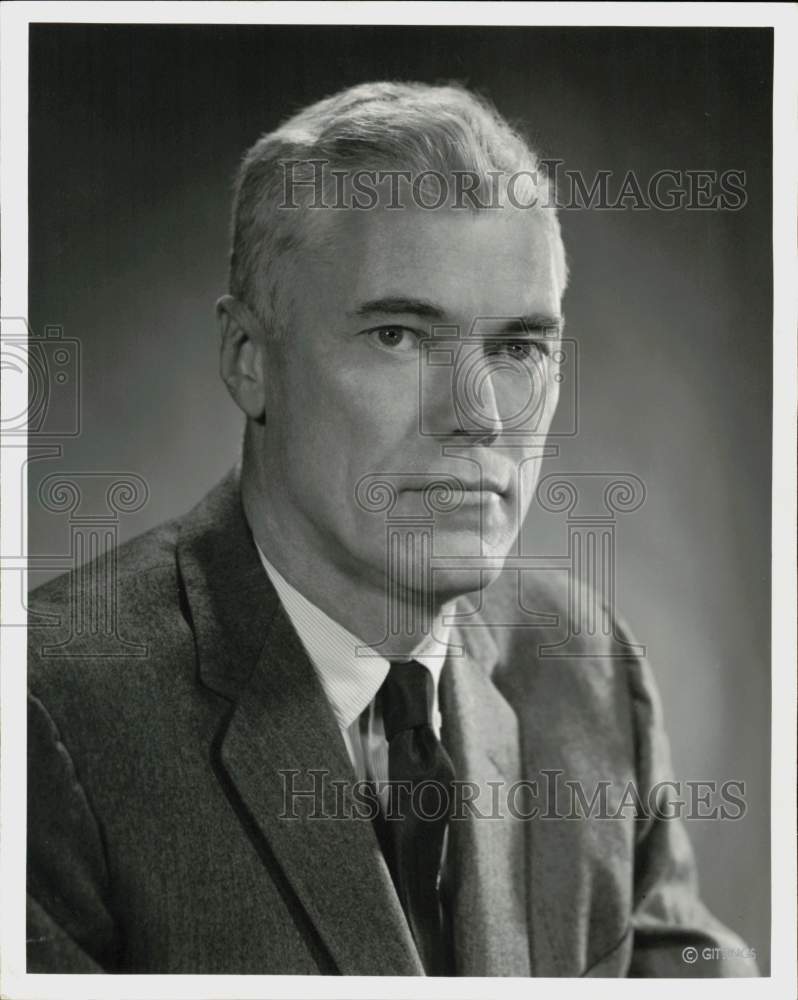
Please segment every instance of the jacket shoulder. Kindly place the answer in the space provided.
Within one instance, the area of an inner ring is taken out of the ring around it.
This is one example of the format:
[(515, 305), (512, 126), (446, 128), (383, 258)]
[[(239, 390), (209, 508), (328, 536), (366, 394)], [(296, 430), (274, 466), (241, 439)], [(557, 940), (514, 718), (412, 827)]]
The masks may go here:
[[(34, 621), (29, 624), (29, 630), (36, 631), (39, 617), (58, 613), (67, 609), (71, 601), (87, 600), (90, 591), (100, 583), (114, 587), (135, 588), (136, 581), (154, 573), (164, 575), (174, 574), (176, 565), (175, 552), (180, 519), (176, 518), (165, 522), (116, 547), (109, 553), (100, 555), (75, 568), (48, 581), (32, 590), (29, 595), (29, 609)], [(142, 599), (146, 597), (146, 588), (141, 588)]]
[(496, 648), (496, 665), (493, 672), (494, 683), (516, 704), (529, 700), (548, 705), (560, 716), (635, 715), (640, 701), (656, 700), (656, 689), (643, 644), (638, 643), (615, 609), (604, 604), (595, 590), (563, 571), (532, 573), (504, 573), (484, 592), (480, 612)]
[(67, 681), (77, 683), (81, 677), (89, 678), (102, 666), (116, 665), (116, 675), (122, 676), (159, 658), (158, 651), (169, 652), (186, 637), (187, 627), (181, 614), (176, 548), (181, 518), (167, 521), (115, 548), (34, 589), (29, 596), (28, 653), (28, 677), (30, 689), (48, 688)]

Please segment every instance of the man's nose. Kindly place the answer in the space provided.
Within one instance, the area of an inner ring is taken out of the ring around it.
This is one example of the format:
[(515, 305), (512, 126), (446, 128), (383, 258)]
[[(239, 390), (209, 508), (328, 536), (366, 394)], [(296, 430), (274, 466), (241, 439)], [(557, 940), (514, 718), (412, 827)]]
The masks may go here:
[(426, 433), (442, 438), (455, 437), (462, 441), (466, 439), (471, 443), (490, 444), (503, 433), (502, 396), (508, 388), (501, 385), (503, 375), (495, 359), (488, 355), (481, 346), (461, 347), (454, 364), (426, 367), (422, 374), (421, 404), (422, 408), (422, 426)]
[(454, 380), (453, 390), (454, 404), (460, 428), (465, 435), (483, 437), (490, 436), (493, 440), (503, 432), (503, 422), (500, 394), (505, 387), (500, 386), (501, 373), (494, 357), (479, 348), (467, 362)]

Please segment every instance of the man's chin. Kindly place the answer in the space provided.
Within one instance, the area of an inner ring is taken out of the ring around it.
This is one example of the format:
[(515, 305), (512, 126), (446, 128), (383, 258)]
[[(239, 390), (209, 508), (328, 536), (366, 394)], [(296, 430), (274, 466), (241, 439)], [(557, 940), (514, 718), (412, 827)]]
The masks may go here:
[(440, 532), (436, 534), (432, 562), (434, 587), (437, 598), (447, 600), (460, 595), (481, 590), (493, 582), (502, 570), (504, 560), (515, 536), (509, 532), (498, 533), (492, 537), (481, 533), (459, 532)]
[(443, 603), (464, 594), (476, 592), (488, 586), (502, 571), (504, 560), (512, 548), (516, 535), (507, 525), (490, 532), (472, 529), (463, 530), (459, 525), (452, 531), (436, 525), (436, 531), (425, 540), (421, 532), (409, 531), (397, 536), (385, 560), (385, 580), (393, 581), (387, 586), (394, 594), (405, 590), (408, 597), (417, 598), (432, 581), (435, 603)]
[(449, 530), (436, 526), (433, 545), (433, 558), (440, 561), (453, 562), (458, 560), (467, 565), (486, 565), (505, 557), (510, 550), (517, 535), (515, 526), (504, 521), (491, 525), (484, 524), (475, 528)]
[(455, 569), (435, 570), (433, 574), (433, 583), (436, 601), (442, 604), (464, 595), (477, 592), (489, 586), (501, 574), (501, 564), (492, 564), (480, 569)]

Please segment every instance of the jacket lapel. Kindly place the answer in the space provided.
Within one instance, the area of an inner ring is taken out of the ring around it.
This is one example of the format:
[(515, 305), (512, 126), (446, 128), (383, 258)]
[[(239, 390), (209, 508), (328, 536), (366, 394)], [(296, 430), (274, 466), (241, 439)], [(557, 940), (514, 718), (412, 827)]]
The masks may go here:
[[(242, 509), (235, 471), (186, 518), (178, 542), (178, 559), (198, 648), (200, 677), (206, 685), (233, 703), (228, 723), (217, 741), (222, 768), (251, 816), (259, 834), (265, 838), (298, 899), (342, 974), (424, 975), (423, 969), (370, 821), (353, 815), (351, 785), (355, 778), (343, 740), (318, 679), (262, 568)], [(314, 790), (314, 795), (291, 795), (291, 790)]]
[[(586, 935), (580, 922), (585, 906), (585, 888), (592, 880), (583, 867), (592, 849), (583, 839), (597, 834), (587, 823), (541, 817), (548, 811), (548, 775), (569, 769), (562, 749), (563, 733), (554, 722), (562, 713), (562, 699), (571, 696), (560, 680), (557, 667), (545, 671), (531, 652), (522, 670), (534, 683), (523, 688), (505, 683), (512, 664), (503, 661), (486, 623), (472, 612), (469, 628), (453, 634), (452, 641), (462, 646), (465, 655), (448, 660), (440, 681), (445, 702), (445, 739), (451, 741), (460, 776), (483, 785), (492, 780), (500, 783), (490, 807), (502, 818), (465, 820), (461, 825), (457, 855), (459, 889), (456, 931), (463, 975), (581, 976), (589, 960)], [(513, 799), (513, 809), (508, 811), (507, 788), (521, 780)], [(520, 721), (513, 704), (521, 707)]]
[(461, 655), (450, 655), (441, 674), (440, 691), (443, 726), (442, 738), (452, 758), (458, 780), (472, 783), (479, 791), (472, 808), (464, 806), (451, 825), (452, 867), (450, 876), (454, 941), (458, 976), (530, 976), (530, 967), (525, 860), (524, 823), (510, 813), (507, 799), (509, 787), (522, 776), (516, 714), (491, 681), (490, 674), (497, 660), (497, 650), (485, 625), (453, 632), (452, 647), (462, 649)]

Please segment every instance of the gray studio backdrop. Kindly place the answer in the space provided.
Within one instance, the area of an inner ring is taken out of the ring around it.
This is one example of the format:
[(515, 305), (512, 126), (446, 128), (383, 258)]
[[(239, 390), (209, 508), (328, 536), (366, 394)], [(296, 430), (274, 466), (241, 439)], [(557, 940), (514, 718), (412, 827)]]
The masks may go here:
[[(769, 961), (769, 635), (771, 392), (770, 134), (771, 36), (766, 30), (283, 28), (32, 25), (30, 93), (30, 323), (34, 332), (77, 343), (80, 355), (70, 379), (80, 391), (79, 434), (53, 438), (61, 453), (29, 462), (29, 549), (40, 561), (32, 585), (53, 576), (69, 557), (75, 510), (41, 501), (40, 486), (53, 474), (126, 473), (142, 478), (149, 490), (146, 504), (108, 524), (121, 540), (188, 509), (234, 463), (242, 421), (218, 379), (213, 304), (224, 288), (230, 183), (242, 149), (292, 111), (343, 86), (374, 78), (459, 80), (489, 94), (508, 117), (524, 126), (543, 154), (590, 179), (610, 170), (615, 191), (628, 170), (645, 180), (663, 169), (745, 171), (746, 204), (738, 210), (574, 209), (560, 213), (572, 276), (565, 303), (567, 333), (579, 343), (578, 434), (559, 439), (560, 452), (543, 471), (632, 473), (646, 484), (643, 506), (617, 517), (617, 604), (648, 651), (661, 687), (679, 778), (745, 781), (746, 816), (738, 821), (691, 821), (707, 903), (754, 946), (764, 972)], [(565, 516), (533, 512), (524, 531), (525, 552), (563, 553), (567, 545)]]

